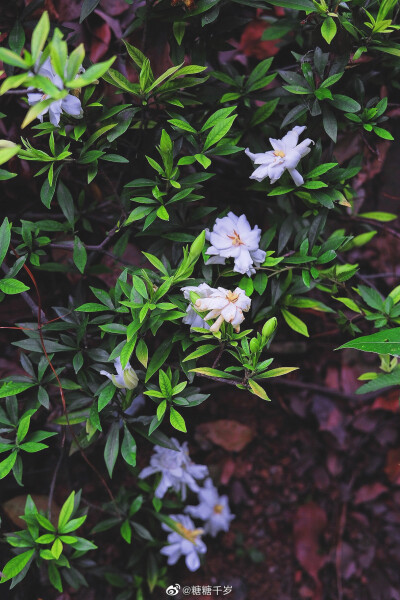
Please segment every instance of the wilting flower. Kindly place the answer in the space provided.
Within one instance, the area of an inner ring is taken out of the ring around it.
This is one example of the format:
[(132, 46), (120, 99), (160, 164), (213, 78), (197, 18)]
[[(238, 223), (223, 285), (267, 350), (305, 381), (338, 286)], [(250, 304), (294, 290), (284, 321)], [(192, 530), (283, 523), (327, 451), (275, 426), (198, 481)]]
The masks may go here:
[(221, 531), (229, 531), (230, 522), (234, 519), (234, 515), (230, 511), (227, 495), (219, 496), (218, 491), (209, 477), (205, 482), (204, 488), (200, 489), (198, 495), (200, 503), (198, 506), (188, 506), (184, 510), (193, 517), (201, 519), (205, 521), (204, 532), (209, 534), (214, 537)]
[(108, 372), (104, 370), (100, 371), (100, 375), (104, 375), (107, 377), (113, 382), (116, 387), (123, 389), (127, 389), (132, 390), (136, 388), (138, 384), (138, 377), (136, 373), (129, 363), (125, 366), (124, 370), (122, 367), (120, 357), (118, 357), (114, 362), (114, 366), (117, 372), (117, 375)]
[(231, 211), (228, 215), (222, 218), (217, 218), (212, 232), (206, 231), (206, 239), (212, 243), (205, 253), (213, 256), (205, 264), (225, 264), (225, 260), (230, 257), (234, 258), (234, 271), (250, 276), (256, 272), (254, 266), (259, 267), (264, 260), (266, 255), (265, 251), (259, 249), (259, 245), (261, 236), (261, 230), (256, 226), (252, 229), (245, 215), (238, 217)]
[[(50, 122), (57, 127), (60, 121), (61, 113), (64, 112), (69, 115), (78, 117), (82, 116), (82, 107), (79, 99), (70, 93), (62, 99), (53, 102), (37, 116), (42, 123), (44, 114), (49, 113)], [(47, 78), (60, 90), (64, 89), (62, 80), (54, 71), (50, 58), (47, 58), (37, 71), (37, 74)], [(42, 92), (31, 92), (29, 87), (27, 96), (29, 105), (34, 105), (41, 101), (45, 100), (49, 97)]]
[(311, 151), (310, 144), (315, 142), (308, 138), (299, 144), (298, 143), (299, 136), (307, 127), (296, 126), (280, 140), (269, 138), (274, 151), (252, 154), (248, 148), (244, 151), (256, 165), (260, 165), (253, 173), (250, 178), (260, 182), (268, 176), (272, 184), (281, 177), (285, 170), (289, 172), (294, 181), (297, 186), (301, 185), (305, 182), (303, 178), (296, 168), (301, 159)]
[[(186, 316), (182, 320), (184, 324), (189, 324), (191, 328), (196, 327), (204, 328), (209, 330), (210, 327), (194, 309), (191, 303), (190, 303), (186, 310)], [(198, 286), (188, 286), (181, 288), (185, 299), (190, 300), (190, 293), (193, 292), (203, 298), (208, 296), (212, 293), (213, 289), (205, 283), (203, 283)]]
[(220, 287), (213, 290), (212, 294), (206, 298), (200, 298), (196, 300), (195, 307), (200, 311), (211, 311), (203, 318), (206, 320), (217, 318), (209, 330), (215, 332), (219, 330), (224, 320), (232, 324), (237, 332), (240, 330), (240, 325), (244, 319), (243, 311), (247, 311), (250, 309), (251, 299), (247, 297), (243, 290), (237, 286), (233, 292)]
[(156, 445), (154, 447), (154, 452), (150, 460), (150, 466), (143, 469), (139, 475), (141, 479), (157, 473), (161, 473), (161, 479), (155, 491), (156, 498), (162, 498), (169, 489), (173, 489), (176, 493), (180, 493), (184, 501), (186, 499), (187, 487), (196, 492), (200, 489), (195, 480), (202, 479), (208, 476), (208, 468), (203, 465), (197, 465), (190, 460), (187, 442), (184, 442), (181, 447), (178, 441), (172, 437), (172, 441), (178, 450), (173, 450)]
[(187, 568), (191, 571), (196, 571), (200, 566), (199, 554), (205, 554), (207, 550), (206, 546), (201, 539), (202, 529), (196, 529), (191, 519), (185, 515), (169, 515), (175, 522), (179, 532), (172, 530), (167, 524), (162, 524), (163, 529), (171, 532), (168, 536), (168, 545), (162, 548), (160, 552), (168, 557), (168, 565), (175, 565), (181, 556), (185, 556), (185, 561)]

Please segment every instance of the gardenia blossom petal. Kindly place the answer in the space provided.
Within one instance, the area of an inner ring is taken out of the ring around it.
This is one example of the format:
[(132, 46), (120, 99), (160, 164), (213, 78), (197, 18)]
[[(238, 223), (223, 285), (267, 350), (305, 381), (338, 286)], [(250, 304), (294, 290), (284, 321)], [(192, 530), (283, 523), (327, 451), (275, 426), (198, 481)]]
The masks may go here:
[[(58, 126), (62, 112), (75, 117), (79, 117), (83, 114), (80, 100), (70, 93), (61, 100), (55, 100), (46, 108), (36, 116), (42, 123), (44, 115), (48, 112), (50, 121), (53, 125)], [(38, 62), (35, 68), (35, 73), (47, 78), (60, 90), (64, 89), (62, 80), (54, 71), (50, 58), (47, 58), (42, 65), (38, 66)], [(28, 88), (28, 104), (32, 106), (43, 100), (46, 100), (47, 95), (41, 92), (29, 92), (34, 88)], [(81, 66), (80, 71), (85, 71)]]
[(217, 218), (214, 227), (212, 231), (206, 230), (206, 239), (212, 244), (205, 253), (212, 256), (205, 264), (225, 264), (225, 259), (230, 257), (234, 258), (234, 271), (250, 276), (256, 272), (254, 267), (259, 267), (261, 263), (265, 260), (266, 253), (259, 249), (259, 245), (261, 236), (261, 230), (256, 226), (252, 229), (245, 215), (237, 216), (231, 211), (228, 215), (222, 218)]
[(210, 331), (219, 331), (223, 321), (230, 322), (238, 333), (240, 326), (244, 319), (243, 311), (249, 311), (251, 304), (251, 299), (247, 297), (243, 290), (237, 287), (233, 292), (220, 287), (214, 290), (208, 298), (200, 298), (196, 301), (195, 306), (199, 311), (209, 311), (204, 318), (205, 320), (216, 319), (215, 323), (210, 327)]
[[(190, 328), (197, 327), (201, 328), (210, 329), (210, 327), (194, 309), (192, 304), (190, 303), (186, 310), (186, 316), (182, 319), (183, 323), (190, 325)], [(213, 289), (207, 283), (203, 283), (198, 286), (188, 286), (181, 288), (185, 299), (190, 301), (190, 293), (193, 292), (203, 298), (208, 296), (212, 293)]]
[(114, 362), (114, 366), (117, 372), (117, 375), (108, 372), (104, 370), (100, 371), (100, 375), (104, 375), (107, 377), (113, 382), (116, 387), (123, 389), (127, 389), (132, 390), (136, 388), (138, 384), (138, 377), (136, 373), (129, 362), (123, 370), (119, 356)]
[(167, 525), (163, 523), (162, 528), (167, 531), (172, 532), (167, 536), (168, 544), (159, 551), (168, 558), (167, 562), (169, 566), (176, 564), (180, 557), (184, 555), (187, 568), (192, 572), (197, 570), (200, 566), (200, 555), (206, 553), (207, 547), (201, 539), (202, 529), (196, 529), (192, 520), (186, 515), (170, 515), (170, 518), (174, 520), (179, 530), (179, 533), (173, 530)]
[(185, 501), (187, 493), (187, 487), (193, 491), (198, 493), (199, 487), (196, 480), (201, 480), (208, 476), (208, 468), (203, 465), (197, 465), (190, 460), (187, 442), (184, 442), (181, 447), (179, 443), (174, 437), (171, 440), (177, 448), (177, 451), (156, 445), (154, 448), (154, 452), (150, 460), (150, 466), (143, 469), (139, 475), (140, 478), (145, 478), (154, 474), (161, 473), (161, 479), (155, 491), (155, 496), (159, 498), (163, 497), (167, 491), (171, 489), (182, 496)]
[(272, 138), (269, 140), (274, 150), (263, 153), (252, 153), (248, 148), (244, 151), (256, 165), (260, 165), (249, 178), (262, 182), (266, 177), (270, 178), (271, 183), (275, 182), (281, 177), (285, 170), (287, 170), (297, 186), (301, 185), (305, 182), (303, 178), (296, 168), (302, 158), (311, 151), (310, 144), (315, 143), (308, 138), (298, 144), (299, 135), (307, 128), (305, 127), (296, 126), (290, 131), (280, 140)]
[(221, 531), (229, 531), (230, 523), (235, 517), (230, 511), (227, 495), (219, 496), (218, 491), (209, 477), (205, 482), (204, 488), (200, 489), (198, 495), (200, 504), (197, 506), (187, 506), (184, 511), (194, 517), (205, 521), (204, 528), (204, 532), (209, 534), (214, 537)]

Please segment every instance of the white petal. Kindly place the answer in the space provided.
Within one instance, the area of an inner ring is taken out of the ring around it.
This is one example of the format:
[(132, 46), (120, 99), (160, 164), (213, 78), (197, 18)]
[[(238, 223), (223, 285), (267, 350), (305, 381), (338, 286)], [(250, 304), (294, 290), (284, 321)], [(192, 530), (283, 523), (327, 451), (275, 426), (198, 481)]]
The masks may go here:
[(239, 255), (235, 259), (234, 268), (233, 270), (242, 274), (246, 273), (253, 263), (252, 259), (248, 250), (242, 247)]
[(194, 551), (187, 555), (186, 556), (186, 560), (185, 558), (186, 565), (189, 570), (193, 572), (197, 570), (200, 566), (200, 560), (198, 554)]
[(288, 169), (289, 172), (296, 185), (299, 186), (303, 184), (304, 182), (304, 180), (300, 173), (295, 169)]
[(229, 303), (229, 305), (222, 310), (221, 314), (225, 320), (225, 321), (229, 323), (233, 321), (236, 315), (237, 310), (234, 304), (233, 303)]
[(70, 94), (68, 94), (62, 101), (62, 110), (68, 114), (72, 116), (79, 116), (82, 114), (82, 110), (81, 101), (76, 97)]
[(62, 110), (61, 105), (61, 101), (57, 101), (53, 102), (49, 107), (49, 117), (50, 121), (53, 125), (58, 126), (60, 121), (60, 118)]

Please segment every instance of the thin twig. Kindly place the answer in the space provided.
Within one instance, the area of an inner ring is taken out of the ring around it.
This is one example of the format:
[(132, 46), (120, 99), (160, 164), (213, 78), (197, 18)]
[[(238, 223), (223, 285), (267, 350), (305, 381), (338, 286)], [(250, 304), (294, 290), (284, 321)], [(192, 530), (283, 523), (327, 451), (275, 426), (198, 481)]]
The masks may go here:
[(225, 342), (221, 343), (218, 354), (215, 359), (213, 363), (212, 368), (216, 368), (218, 364), (223, 352), (225, 348)]

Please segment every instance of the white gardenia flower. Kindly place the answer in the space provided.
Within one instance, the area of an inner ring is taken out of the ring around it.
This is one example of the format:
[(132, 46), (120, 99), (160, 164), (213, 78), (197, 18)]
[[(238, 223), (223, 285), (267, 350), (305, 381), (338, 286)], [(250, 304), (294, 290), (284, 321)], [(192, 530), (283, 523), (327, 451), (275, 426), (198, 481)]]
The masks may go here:
[[(196, 327), (204, 328), (209, 330), (210, 327), (194, 309), (191, 303), (190, 303), (186, 310), (186, 316), (182, 320), (184, 324), (189, 324), (191, 328)], [(185, 299), (190, 301), (190, 293), (193, 292), (200, 296), (202, 298), (208, 297), (214, 290), (208, 284), (203, 283), (198, 286), (188, 286), (181, 288)]]
[(297, 187), (305, 182), (303, 178), (296, 168), (301, 159), (311, 151), (310, 144), (315, 143), (309, 138), (298, 144), (299, 135), (307, 128), (304, 126), (296, 126), (280, 140), (269, 138), (274, 151), (252, 154), (248, 148), (244, 151), (256, 165), (260, 165), (249, 178), (260, 182), (268, 176), (272, 184), (277, 181), (287, 168)]
[(116, 387), (123, 389), (127, 389), (132, 390), (136, 388), (138, 384), (138, 377), (136, 373), (129, 363), (125, 366), (124, 370), (122, 367), (120, 357), (118, 357), (114, 362), (114, 366), (117, 372), (117, 375), (108, 372), (104, 370), (100, 371), (100, 374), (105, 376), (113, 382)]
[(188, 569), (193, 572), (197, 570), (200, 566), (200, 561), (199, 554), (206, 554), (207, 548), (201, 539), (202, 529), (196, 529), (194, 524), (188, 515), (170, 515), (170, 518), (174, 520), (180, 533), (173, 530), (166, 524), (162, 524), (163, 529), (171, 532), (168, 536), (168, 545), (162, 548), (160, 552), (168, 557), (168, 565), (175, 565), (181, 556), (185, 556), (185, 562)]
[(155, 445), (153, 454), (150, 460), (150, 466), (143, 469), (139, 475), (141, 479), (157, 473), (161, 473), (162, 477), (155, 491), (156, 498), (162, 498), (169, 489), (181, 494), (183, 500), (186, 500), (187, 486), (196, 493), (200, 489), (195, 480), (201, 480), (208, 476), (208, 468), (203, 465), (197, 465), (191, 461), (188, 451), (188, 445), (186, 441), (181, 446), (175, 438), (170, 438), (178, 449), (177, 451)]
[[(43, 117), (48, 111), (50, 120), (53, 125), (58, 126), (60, 121), (61, 113), (64, 112), (69, 115), (76, 117), (82, 116), (82, 108), (80, 99), (69, 93), (69, 94), (60, 100), (56, 100), (53, 102), (38, 115), (38, 118), (42, 123)], [(63, 88), (63, 83), (61, 79), (54, 71), (50, 58), (47, 58), (37, 71), (37, 74), (47, 78), (61, 91)], [(32, 88), (28, 88), (28, 105), (34, 105), (43, 100), (47, 100), (47, 95), (42, 92), (31, 92)]]
[(231, 211), (228, 215), (222, 218), (217, 218), (213, 230), (210, 232), (206, 229), (206, 239), (212, 244), (205, 253), (212, 256), (205, 264), (225, 264), (226, 258), (234, 257), (234, 271), (250, 276), (256, 272), (254, 266), (259, 267), (264, 260), (266, 255), (265, 251), (259, 249), (259, 245), (261, 236), (261, 230), (256, 226), (252, 229), (245, 215), (238, 217)]
[(250, 310), (251, 300), (244, 292), (241, 288), (237, 287), (233, 292), (224, 288), (220, 287), (214, 290), (209, 297), (196, 299), (195, 308), (201, 311), (211, 311), (203, 318), (206, 320), (217, 318), (209, 330), (214, 332), (219, 331), (223, 321), (225, 321), (232, 324), (236, 332), (240, 332), (240, 325), (244, 319), (243, 311)]
[(204, 532), (209, 534), (214, 537), (221, 531), (229, 531), (230, 523), (235, 517), (230, 511), (227, 495), (219, 496), (217, 488), (215, 487), (210, 478), (205, 481), (204, 488), (200, 489), (198, 495), (200, 504), (197, 506), (187, 506), (184, 511), (194, 517), (205, 521)]

